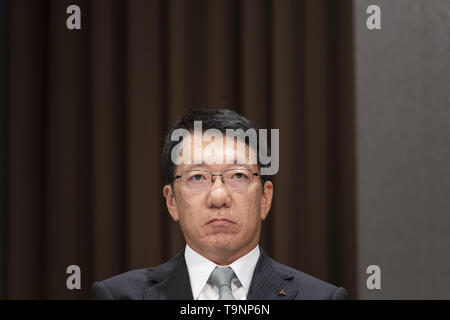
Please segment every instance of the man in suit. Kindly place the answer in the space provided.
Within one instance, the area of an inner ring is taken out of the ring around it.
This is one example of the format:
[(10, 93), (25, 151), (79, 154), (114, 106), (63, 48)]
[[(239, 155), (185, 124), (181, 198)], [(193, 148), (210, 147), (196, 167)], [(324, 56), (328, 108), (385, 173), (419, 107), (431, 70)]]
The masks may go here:
[[(166, 181), (163, 191), (169, 213), (173, 219), (179, 223), (186, 242), (186, 248), (165, 263), (158, 266), (128, 272), (93, 284), (90, 290), (90, 299), (206, 299), (235, 300), (347, 299), (347, 290), (332, 285), (299, 271), (275, 262), (259, 246), (261, 224), (270, 210), (273, 193), (273, 185), (268, 176), (260, 175), (263, 167), (259, 160), (255, 162), (249, 160), (257, 158), (258, 147), (244, 139), (236, 139), (225, 136), (227, 130), (257, 130), (250, 121), (233, 111), (224, 109), (216, 110), (196, 110), (180, 119), (166, 137), (162, 158), (163, 169)], [(213, 128), (224, 138), (205, 139), (203, 133)], [(180, 137), (180, 132), (184, 136), (180, 143), (173, 135)], [(201, 132), (196, 131), (198, 122), (201, 121)]]

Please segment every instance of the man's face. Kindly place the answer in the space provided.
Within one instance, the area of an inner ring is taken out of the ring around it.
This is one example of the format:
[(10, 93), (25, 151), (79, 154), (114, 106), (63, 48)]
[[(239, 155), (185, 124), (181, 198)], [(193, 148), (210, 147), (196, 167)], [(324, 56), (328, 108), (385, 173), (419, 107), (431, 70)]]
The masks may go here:
[[(217, 263), (226, 264), (247, 253), (258, 244), (260, 235), (261, 221), (265, 219), (271, 206), (273, 187), (271, 182), (266, 182), (263, 193), (261, 181), (257, 175), (245, 191), (237, 192), (232, 190), (217, 177), (212, 185), (203, 192), (195, 192), (186, 187), (180, 179), (175, 179), (173, 191), (170, 185), (166, 185), (163, 190), (169, 212), (173, 219), (179, 222), (186, 241), (190, 247)], [(176, 167), (174, 176), (181, 175), (184, 171), (195, 169), (208, 170), (214, 174), (221, 173), (230, 168), (246, 168), (255, 173), (259, 173), (257, 164), (217, 164), (217, 162), (226, 163), (225, 158), (230, 152), (234, 157), (237, 152), (237, 144), (246, 144), (242, 142), (235, 143), (232, 139), (228, 140), (224, 139), (228, 143), (223, 143), (223, 154), (219, 152), (224, 161), (211, 161), (218, 154), (207, 150), (208, 143), (203, 142), (203, 164), (195, 165), (182, 163)], [(252, 151), (245, 145), (247, 154)]]

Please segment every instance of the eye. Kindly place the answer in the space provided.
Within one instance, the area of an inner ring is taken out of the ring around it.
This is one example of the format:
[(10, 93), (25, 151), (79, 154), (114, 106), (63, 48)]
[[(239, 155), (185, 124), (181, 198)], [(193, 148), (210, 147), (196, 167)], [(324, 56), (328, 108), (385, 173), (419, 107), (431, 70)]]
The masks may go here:
[(191, 181), (200, 181), (205, 180), (207, 179), (203, 176), (205, 175), (199, 174), (195, 174), (188, 179)]
[(238, 173), (233, 174), (232, 178), (238, 180), (243, 180), (248, 179), (248, 176), (245, 174), (241, 172), (236, 172)]

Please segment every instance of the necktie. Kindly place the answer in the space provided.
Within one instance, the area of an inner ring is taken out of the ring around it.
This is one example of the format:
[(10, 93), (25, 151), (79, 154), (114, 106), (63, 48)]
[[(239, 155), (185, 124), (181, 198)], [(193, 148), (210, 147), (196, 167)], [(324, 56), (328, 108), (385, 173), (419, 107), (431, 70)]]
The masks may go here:
[(231, 282), (234, 275), (234, 271), (229, 267), (225, 267), (217, 266), (213, 271), (210, 276), (209, 281), (211, 284), (216, 285), (219, 289), (219, 300), (235, 300), (232, 294), (231, 289)]

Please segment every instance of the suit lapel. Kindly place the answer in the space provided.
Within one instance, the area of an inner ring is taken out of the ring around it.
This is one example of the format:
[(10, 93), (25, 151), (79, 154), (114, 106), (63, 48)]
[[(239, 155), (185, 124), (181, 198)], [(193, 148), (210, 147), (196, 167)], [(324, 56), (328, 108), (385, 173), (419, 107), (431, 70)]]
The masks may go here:
[(176, 261), (173, 269), (166, 272), (163, 271), (155, 276), (151, 277), (150, 282), (154, 284), (153, 286), (144, 291), (144, 300), (193, 300), (193, 299), (189, 276), (184, 256), (184, 250), (175, 257)]
[(292, 300), (298, 295), (298, 289), (290, 283), (294, 276), (277, 272), (274, 267), (270, 259), (260, 247), (261, 253), (255, 269), (247, 298), (247, 300)]
[[(247, 297), (247, 300), (292, 300), (298, 295), (298, 289), (290, 283), (295, 276), (279, 272), (275, 268), (271, 260), (264, 251), (260, 247), (261, 253), (254, 272)], [(189, 276), (184, 256), (184, 250), (174, 258), (174, 267), (168, 270), (154, 270), (149, 280), (151, 287), (144, 291), (143, 295), (145, 300), (193, 300)]]

